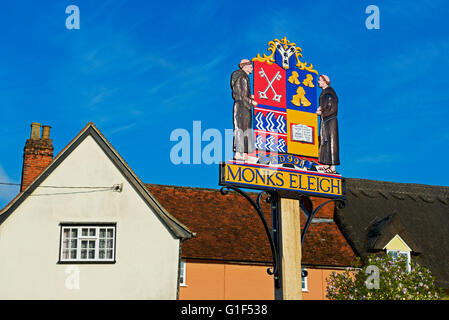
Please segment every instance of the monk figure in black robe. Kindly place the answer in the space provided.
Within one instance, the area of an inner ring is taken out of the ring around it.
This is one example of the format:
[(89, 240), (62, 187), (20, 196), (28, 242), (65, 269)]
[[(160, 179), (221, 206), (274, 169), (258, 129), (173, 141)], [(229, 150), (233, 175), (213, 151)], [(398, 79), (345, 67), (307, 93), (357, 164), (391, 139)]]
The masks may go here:
[(254, 97), (251, 93), (249, 74), (251, 74), (253, 70), (252, 63), (246, 59), (242, 59), (239, 65), (239, 70), (234, 71), (231, 76), (231, 82), (232, 96), (234, 100), (233, 114), (234, 134), (234, 142), (233, 147), (236, 160), (242, 160), (246, 161), (248, 158), (248, 153), (252, 153), (254, 150), (254, 143), (252, 125), (252, 106), (257, 106), (257, 102), (254, 101)]
[(323, 90), (319, 98), (319, 107), (316, 113), (321, 116), (320, 133), (319, 158), (318, 162), (324, 165), (322, 168), (327, 173), (336, 173), (335, 166), (340, 164), (339, 153), (339, 147), (338, 124), (337, 118), (338, 104), (338, 98), (335, 91), (330, 85), (330, 80), (328, 76), (324, 75), (320, 75), (318, 82), (319, 86)]

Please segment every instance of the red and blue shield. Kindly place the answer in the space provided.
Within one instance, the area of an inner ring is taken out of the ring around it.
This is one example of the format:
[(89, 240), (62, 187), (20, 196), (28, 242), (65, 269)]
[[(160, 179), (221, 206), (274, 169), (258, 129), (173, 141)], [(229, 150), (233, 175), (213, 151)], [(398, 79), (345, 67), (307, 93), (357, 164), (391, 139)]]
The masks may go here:
[(259, 157), (268, 153), (278, 153), (282, 155), (293, 155), (315, 159), (318, 158), (318, 117), (316, 113), (318, 105), (317, 92), (317, 83), (318, 73), (312, 66), (300, 61), (301, 49), (295, 43), (291, 43), (286, 39), (270, 41), (268, 51), (272, 51), (269, 56), (260, 57), (260, 55), (253, 59), (254, 65), (254, 98), (258, 105), (254, 109), (253, 127), (255, 135), (255, 142), (256, 152)]

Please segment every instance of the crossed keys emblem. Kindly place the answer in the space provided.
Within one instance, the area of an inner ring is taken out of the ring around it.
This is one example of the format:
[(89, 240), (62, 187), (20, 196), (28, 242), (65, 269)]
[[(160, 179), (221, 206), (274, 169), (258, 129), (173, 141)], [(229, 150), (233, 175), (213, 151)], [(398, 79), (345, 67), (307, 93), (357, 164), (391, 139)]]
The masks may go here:
[(262, 67), (259, 73), (259, 74), (261, 78), (263, 77), (267, 80), (268, 84), (265, 90), (263, 91), (259, 91), (259, 98), (262, 99), (268, 99), (266, 93), (270, 87), (274, 94), (274, 96), (272, 99), (273, 101), (280, 102), (282, 95), (276, 93), (276, 92), (273, 87), (273, 84), (275, 80), (281, 80), (282, 76), (279, 70), (276, 74), (270, 81)]

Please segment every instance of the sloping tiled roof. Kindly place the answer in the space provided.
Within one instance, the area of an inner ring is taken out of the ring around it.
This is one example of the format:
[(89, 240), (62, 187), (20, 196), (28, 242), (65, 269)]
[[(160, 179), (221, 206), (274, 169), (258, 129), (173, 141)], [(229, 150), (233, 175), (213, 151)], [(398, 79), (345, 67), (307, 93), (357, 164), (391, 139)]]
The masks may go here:
[[(413, 249), (419, 253), (415, 258), (419, 264), (430, 269), (441, 287), (449, 289), (449, 187), (444, 187), (414, 184), (398, 183), (346, 178), (347, 204), (344, 209), (336, 209), (336, 221), (342, 229), (349, 242), (359, 255), (364, 259), (373, 250), (373, 229), (379, 228), (379, 223), (383, 219), (397, 217), (401, 224), (393, 223), (398, 231), (405, 229), (406, 234), (400, 235)], [(381, 238), (382, 232), (392, 234), (392, 230), (378, 230)], [(378, 239), (385, 243), (386, 239)]]
[[(148, 190), (166, 210), (189, 228), (196, 236), (183, 243), (182, 254), (183, 258), (227, 261), (270, 264), (272, 260), (270, 245), (262, 224), (256, 212), (242, 195), (232, 192), (223, 196), (218, 189), (209, 189), (173, 186), (168, 186), (147, 184)], [(302, 261), (304, 265), (332, 266), (350, 266), (355, 257), (354, 253), (337, 226), (333, 221), (334, 207), (333, 203), (327, 205), (316, 215), (317, 221), (311, 224), (306, 236), (302, 254)], [(268, 203), (263, 210), (270, 225), (271, 218)], [(304, 225), (306, 218), (303, 214), (300, 221)], [(257, 194), (252, 193), (253, 200)]]

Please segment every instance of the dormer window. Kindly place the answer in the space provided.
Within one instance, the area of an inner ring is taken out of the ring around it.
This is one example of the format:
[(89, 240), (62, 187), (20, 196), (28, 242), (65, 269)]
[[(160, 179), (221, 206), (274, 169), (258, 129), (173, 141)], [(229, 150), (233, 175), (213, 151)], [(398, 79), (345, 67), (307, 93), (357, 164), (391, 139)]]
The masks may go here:
[(397, 233), (388, 243), (384, 248), (385, 249), (387, 254), (391, 256), (394, 259), (392, 260), (396, 260), (400, 257), (405, 257), (406, 259), (407, 266), (407, 271), (410, 272), (411, 270), (411, 249), (405, 242)]

